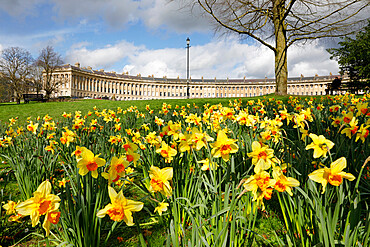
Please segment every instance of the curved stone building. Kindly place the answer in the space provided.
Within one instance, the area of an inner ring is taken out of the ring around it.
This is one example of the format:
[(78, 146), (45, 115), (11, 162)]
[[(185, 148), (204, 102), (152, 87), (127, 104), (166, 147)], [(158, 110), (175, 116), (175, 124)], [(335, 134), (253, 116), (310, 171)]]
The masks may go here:
[[(106, 98), (118, 100), (160, 99), (177, 99), (186, 98), (187, 85), (189, 88), (189, 98), (210, 98), (233, 97), (248, 97), (259, 96), (275, 92), (275, 79), (216, 79), (190, 79), (188, 83), (186, 79), (155, 78), (154, 76), (142, 77), (141, 75), (133, 76), (126, 74), (119, 74), (115, 72), (107, 72), (103, 70), (95, 70), (90, 67), (80, 67), (78, 62), (74, 66), (69, 64), (63, 66), (53, 74), (54, 77), (66, 81), (58, 89), (54, 97), (66, 96), (82, 98)], [(324, 76), (316, 76), (314, 77), (300, 77), (288, 79), (288, 93), (295, 95), (324, 95), (327, 84), (332, 82), (334, 75)]]

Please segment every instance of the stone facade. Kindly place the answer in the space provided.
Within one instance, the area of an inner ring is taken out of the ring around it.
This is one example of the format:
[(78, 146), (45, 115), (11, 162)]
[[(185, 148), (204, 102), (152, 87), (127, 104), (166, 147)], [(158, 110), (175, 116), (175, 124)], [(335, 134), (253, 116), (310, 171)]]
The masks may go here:
[[(235, 97), (248, 97), (259, 96), (275, 92), (275, 79), (225, 79), (221, 80), (217, 79), (190, 79), (187, 84), (187, 80), (179, 79), (156, 78), (152, 76), (144, 77), (140, 75), (134, 76), (101, 70), (94, 70), (90, 67), (86, 68), (81, 68), (77, 62), (75, 66), (69, 65), (64, 65), (53, 75), (58, 78), (63, 78), (65, 84), (61, 85), (53, 97), (67, 96), (81, 98), (106, 98), (118, 100), (162, 99), (181, 99), (186, 98), (187, 85), (189, 85), (190, 98), (212, 98)], [(329, 76), (301, 77), (288, 79), (288, 93), (294, 95), (324, 95), (327, 84), (332, 82), (334, 75)]]

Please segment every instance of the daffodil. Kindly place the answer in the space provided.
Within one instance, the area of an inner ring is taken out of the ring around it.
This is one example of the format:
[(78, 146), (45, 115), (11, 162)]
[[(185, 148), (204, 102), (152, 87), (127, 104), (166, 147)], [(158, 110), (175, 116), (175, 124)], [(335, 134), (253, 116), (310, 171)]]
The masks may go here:
[(62, 144), (66, 144), (68, 148), (70, 144), (70, 143), (74, 142), (76, 139), (76, 134), (72, 131), (66, 128), (65, 130), (66, 131), (62, 133), (62, 138), (61, 136), (60, 140)]
[(133, 162), (135, 166), (136, 166), (136, 165), (140, 158), (140, 154), (139, 153), (135, 153), (131, 150), (129, 149), (127, 153), (126, 154), (126, 158), (128, 162)]
[(354, 116), (353, 112), (349, 111), (351, 112), (346, 113), (348, 112), (344, 112), (343, 115), (343, 122), (347, 123), (348, 125), (354, 117), (353, 114)]
[(253, 197), (252, 201), (257, 201), (257, 206), (262, 206), (263, 211), (265, 207), (263, 201), (264, 197), (267, 200), (271, 199), (273, 188), (275, 184), (275, 180), (270, 178), (270, 177), (269, 173), (265, 171), (260, 171), (262, 172), (256, 173), (257, 174), (251, 176), (247, 179), (245, 181), (243, 184), (244, 189), (243, 193), (246, 191), (251, 191), (253, 195)]
[(172, 167), (168, 167), (161, 169), (157, 167), (153, 166), (151, 166), (149, 171), (150, 183), (149, 191), (154, 192), (159, 192), (165, 196), (168, 197), (172, 195), (172, 188), (170, 184), (170, 180), (172, 180), (173, 174), (173, 169)]
[(172, 135), (174, 140), (177, 140), (181, 131), (181, 123), (173, 123), (172, 120), (170, 120), (167, 126), (163, 127), (163, 132), (165, 132), (167, 136), (168, 135)]
[(63, 179), (58, 181), (59, 188), (60, 187), (65, 187), (66, 183), (70, 181), (71, 180), (66, 180), (64, 177)]
[(290, 196), (294, 196), (293, 195), (291, 188), (292, 187), (296, 187), (300, 185), (299, 181), (291, 177), (287, 177), (283, 174), (282, 170), (279, 166), (275, 166), (272, 174), (276, 182), (275, 181), (274, 187), (277, 191), (282, 192), (287, 191), (287, 192)]
[(357, 132), (359, 127), (358, 126), (358, 121), (354, 116), (351, 121), (349, 123), (350, 127), (344, 128), (341, 132), (341, 134), (347, 134), (345, 135), (349, 138), (353, 138), (351, 137), (354, 136)]
[(100, 158), (99, 157), (100, 154), (95, 156), (90, 150), (85, 148), (81, 154), (81, 158), (79, 160), (77, 164), (77, 168), (79, 168), (79, 173), (81, 176), (85, 176), (90, 170), (93, 178), (97, 178), (98, 176), (98, 170), (97, 172), (98, 167), (104, 166), (106, 162), (104, 159)]
[(173, 159), (173, 158), (177, 153), (177, 151), (163, 141), (162, 142), (162, 146), (156, 150), (156, 153), (158, 153), (163, 157), (165, 158), (165, 162), (168, 163), (170, 163)]
[(348, 181), (352, 181), (356, 178), (350, 173), (343, 172), (343, 169), (346, 168), (347, 162), (345, 157), (342, 157), (331, 163), (330, 168), (325, 167), (317, 170), (308, 175), (310, 179), (314, 181), (322, 184), (323, 188), (322, 193), (324, 193), (326, 188), (327, 183), (329, 183), (334, 186), (338, 186), (343, 183), (343, 178), (350, 180)]
[(162, 139), (161, 137), (156, 135), (156, 132), (150, 132), (145, 138), (148, 144), (155, 146), (157, 148), (159, 148), (161, 143)]
[(214, 162), (212, 162), (207, 158), (204, 160), (203, 160), (197, 162), (203, 164), (201, 168), (201, 170), (205, 171), (210, 170), (216, 170), (218, 166), (218, 164)]
[(17, 205), (17, 203), (13, 201), (9, 200), (8, 203), (3, 205), (3, 207), (6, 211), (6, 214), (10, 215), (11, 214), (15, 214), (16, 212), (15, 208)]
[(128, 167), (129, 164), (127, 160), (126, 161), (126, 157), (122, 156), (119, 158), (118, 158), (115, 156), (114, 156), (111, 161), (111, 163), (108, 172), (104, 172), (103, 171), (102, 176), (110, 182), (108, 183), (116, 182), (119, 178), (124, 176), (126, 167)]
[(32, 120), (28, 126), (27, 124), (27, 130), (28, 130), (34, 134), (36, 134), (37, 129), (39, 124), (37, 123), (33, 124)]
[(269, 148), (267, 145), (263, 145), (259, 142), (255, 141), (252, 144), (252, 152), (248, 153), (247, 155), (252, 158), (252, 164), (256, 166), (255, 167), (254, 169), (255, 173), (260, 173), (260, 171), (266, 170), (270, 168), (272, 164), (273, 164), (277, 163), (277, 159), (274, 156), (274, 150)]
[(332, 126), (336, 127), (340, 126), (342, 119), (343, 118), (337, 117), (331, 119), (333, 120), (333, 121), (331, 125), (334, 125)]
[(40, 184), (38, 188), (34, 193), (33, 197), (25, 201), (18, 204), (15, 209), (20, 214), (24, 216), (30, 215), (31, 220), (32, 222), (32, 226), (35, 227), (39, 222), (40, 216), (45, 215), (44, 224), (43, 222), (43, 227), (46, 231), (46, 236), (50, 235), (49, 234), (50, 228), (50, 223), (56, 224), (58, 222), (60, 213), (56, 211), (59, 207), (60, 198), (57, 195), (51, 194), (51, 184), (49, 181), (45, 181)]
[(356, 107), (358, 111), (356, 115), (356, 117), (360, 116), (361, 114), (366, 115), (366, 114), (369, 110), (368, 106), (368, 102), (364, 103), (362, 102), (358, 102), (356, 105)]
[(209, 145), (212, 147), (211, 153), (215, 158), (220, 157), (226, 162), (230, 159), (230, 155), (231, 153), (235, 153), (237, 152), (239, 147), (238, 146), (235, 139), (229, 139), (226, 134), (224, 130), (220, 130), (218, 133), (216, 142)]
[(301, 128), (299, 129), (302, 135), (301, 138), (302, 141), (305, 141), (306, 137), (310, 134), (308, 134), (308, 130), (303, 129), (305, 128)]
[(77, 146), (76, 147), (75, 151), (72, 152), (71, 156), (75, 155), (77, 162), (81, 159), (81, 156), (82, 152), (87, 148), (83, 147)]
[(306, 150), (313, 149), (314, 149), (314, 153), (313, 156), (314, 158), (318, 158), (322, 156), (325, 157), (326, 157), (327, 152), (334, 146), (334, 143), (331, 141), (327, 139), (322, 135), (318, 136), (315, 134), (312, 133), (308, 135), (312, 140), (313, 142), (310, 144), (306, 146)]
[(192, 143), (192, 148), (196, 150), (197, 151), (201, 150), (202, 148), (207, 146), (207, 143), (214, 140), (213, 138), (209, 136), (206, 132), (203, 132), (194, 127), (192, 130), (192, 135), (191, 133), (190, 139)]
[(134, 152), (138, 149), (138, 146), (135, 144), (129, 141), (125, 138), (126, 142), (125, 140), (125, 143), (122, 144), (122, 147), (125, 149), (126, 153), (129, 149), (130, 150)]
[(364, 144), (365, 140), (369, 135), (369, 129), (370, 125), (368, 125), (364, 127), (364, 125), (362, 124), (359, 129), (356, 136), (356, 141), (355, 139), (356, 143), (360, 138)]
[(159, 203), (159, 205), (155, 208), (154, 213), (157, 212), (158, 212), (159, 215), (162, 216), (162, 213), (166, 211), (167, 211), (169, 204), (164, 202), (165, 201), (163, 201)]
[(132, 214), (132, 212), (137, 212), (142, 210), (144, 203), (127, 199), (123, 195), (122, 189), (118, 194), (112, 187), (108, 186), (108, 191), (111, 202), (102, 209), (97, 212), (97, 217), (102, 218), (108, 215), (111, 219), (111, 220), (119, 222), (123, 220), (128, 226), (134, 225)]

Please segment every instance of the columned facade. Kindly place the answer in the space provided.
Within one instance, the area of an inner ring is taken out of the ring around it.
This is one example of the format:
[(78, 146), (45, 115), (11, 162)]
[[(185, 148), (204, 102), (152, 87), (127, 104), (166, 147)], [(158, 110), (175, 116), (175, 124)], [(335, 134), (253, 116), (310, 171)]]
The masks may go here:
[[(101, 70), (94, 70), (90, 67), (86, 68), (81, 68), (78, 63), (74, 66), (70, 65), (65, 65), (55, 72), (54, 76), (63, 78), (65, 83), (59, 87), (57, 92), (53, 97), (66, 96), (82, 98), (86, 97), (91, 98), (106, 98), (118, 100), (160, 99), (177, 99), (186, 98), (187, 87), (187, 83), (186, 79), (173, 79), (149, 77), (134, 76)], [(189, 86), (190, 98), (213, 98), (236, 97), (250, 97), (270, 94), (275, 92), (275, 79), (226, 79), (222, 80), (214, 79), (190, 79)], [(288, 94), (297, 95), (324, 95), (327, 83), (331, 83), (335, 76), (332, 75), (328, 76), (323, 76), (292, 78), (288, 78)]]

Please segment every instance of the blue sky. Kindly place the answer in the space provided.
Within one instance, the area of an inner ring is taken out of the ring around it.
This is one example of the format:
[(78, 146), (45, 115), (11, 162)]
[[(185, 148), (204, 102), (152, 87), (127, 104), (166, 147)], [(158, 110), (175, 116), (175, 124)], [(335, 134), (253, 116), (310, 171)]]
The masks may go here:
[[(241, 41), (237, 36), (219, 36), (214, 34), (212, 24), (204, 17), (200, 15), (201, 11), (196, 8), (191, 12), (186, 8), (181, 8), (177, 1), (171, 2), (164, 0), (144, 0), (138, 1), (126, 0), (0, 0), (0, 50), (13, 46), (18, 46), (27, 49), (36, 58), (42, 48), (51, 45), (61, 54), (65, 62), (72, 64), (80, 62), (82, 66), (90, 66), (96, 69), (103, 69), (120, 73), (127, 72), (133, 75), (140, 74), (144, 76), (151, 75), (158, 77), (186, 77), (186, 37), (191, 38), (190, 59), (190, 73), (193, 78), (244, 78), (255, 78), (274, 77), (274, 59), (272, 51), (262, 47), (250, 40)], [(307, 76), (332, 74), (338, 73), (338, 66), (336, 62), (329, 59), (329, 55), (320, 43), (314, 42), (304, 46), (291, 48), (288, 52), (288, 68), (290, 77), (303, 75)]]

